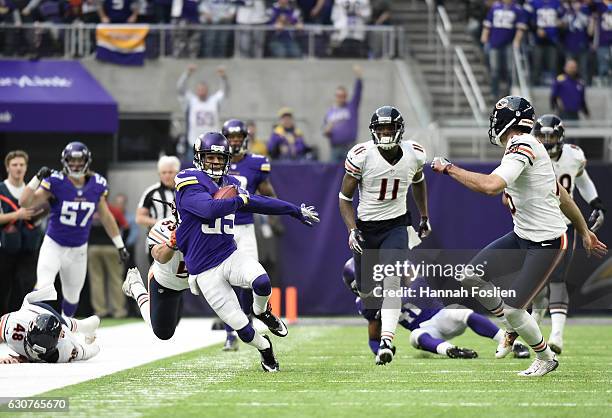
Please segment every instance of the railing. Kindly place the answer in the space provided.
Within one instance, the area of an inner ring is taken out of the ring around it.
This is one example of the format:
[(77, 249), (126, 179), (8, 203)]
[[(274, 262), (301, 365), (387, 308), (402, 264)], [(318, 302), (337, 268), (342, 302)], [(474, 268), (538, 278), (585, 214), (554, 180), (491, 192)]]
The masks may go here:
[(525, 99), (531, 100), (530, 88), (528, 80), (529, 80), (528, 69), (528, 62), (525, 56), (522, 52), (520, 48), (513, 48), (513, 67), (512, 82), (513, 86), (518, 86), (519, 91), (521, 96), (527, 98)]
[[(146, 58), (170, 56), (177, 58), (218, 57), (255, 58), (268, 57), (298, 58), (303, 57), (315, 58), (336, 57), (369, 58), (380, 58), (391, 59), (402, 55), (405, 50), (403, 29), (389, 26), (364, 26), (351, 29), (351, 42), (342, 42), (349, 38), (342, 38), (339, 30), (332, 26), (322, 25), (305, 25), (300, 28), (287, 28), (282, 30), (282, 37), (276, 28), (266, 25), (184, 25), (150, 24), (146, 41)], [(18, 25), (0, 24), (5, 39), (4, 52), (14, 47), (15, 51), (7, 55), (25, 54), (43, 56), (62, 56), (66, 58), (84, 57), (95, 53), (97, 25), (80, 23), (72, 24), (45, 24), (34, 23)], [(271, 47), (274, 41), (281, 41), (280, 49)], [(216, 46), (214, 54), (209, 52), (212, 43)], [(127, 28), (131, 25), (116, 25), (118, 27)], [(6, 44), (14, 39), (15, 45)]]

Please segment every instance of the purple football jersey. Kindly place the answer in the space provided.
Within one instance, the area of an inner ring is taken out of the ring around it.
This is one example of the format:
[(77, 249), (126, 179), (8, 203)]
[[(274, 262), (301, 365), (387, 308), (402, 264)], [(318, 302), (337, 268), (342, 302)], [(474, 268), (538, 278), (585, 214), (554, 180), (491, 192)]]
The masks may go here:
[[(191, 168), (179, 172), (176, 177), (176, 204), (180, 219), (180, 224), (176, 232), (177, 244), (180, 250), (184, 255), (186, 266), (190, 274), (196, 275), (219, 265), (237, 249), (234, 239), (233, 226), (234, 228), (235, 213), (240, 206), (241, 198), (213, 200), (213, 195), (220, 187), (216, 182), (199, 169)], [(217, 218), (218, 212), (208, 214), (197, 210), (212, 204), (225, 207), (220, 208), (223, 216)], [(221, 185), (239, 184), (238, 180), (228, 176), (223, 176)]]
[(608, 6), (602, 2), (595, 3), (598, 12), (600, 16), (598, 21), (599, 31), (599, 47), (610, 46), (612, 43), (612, 5)]
[[(229, 174), (234, 177), (239, 181), (242, 188), (247, 190), (251, 194), (255, 194), (260, 184), (268, 178), (270, 171), (270, 162), (266, 157), (255, 154), (246, 154), (240, 162), (231, 164)], [(252, 224), (254, 222), (252, 213), (240, 211), (236, 213), (235, 224), (238, 225)]]
[(565, 14), (565, 10), (559, 0), (533, 0), (530, 2), (526, 2), (525, 7), (537, 29), (543, 29), (546, 34), (546, 39), (544, 40), (536, 36), (536, 43), (540, 44), (548, 42), (558, 43), (560, 34), (559, 23)]
[(106, 178), (96, 173), (88, 177), (83, 188), (77, 188), (66, 175), (60, 172), (55, 172), (41, 182), (41, 187), (51, 193), (54, 198), (50, 200), (51, 209), (46, 234), (60, 245), (67, 247), (79, 247), (88, 241), (92, 217), (102, 196), (106, 196), (108, 192)]
[(496, 2), (489, 11), (484, 21), (483, 25), (490, 29), (489, 44), (491, 48), (500, 48), (511, 44), (515, 36), (517, 28), (527, 30), (527, 16), (524, 10), (516, 4), (506, 5), (500, 2)]

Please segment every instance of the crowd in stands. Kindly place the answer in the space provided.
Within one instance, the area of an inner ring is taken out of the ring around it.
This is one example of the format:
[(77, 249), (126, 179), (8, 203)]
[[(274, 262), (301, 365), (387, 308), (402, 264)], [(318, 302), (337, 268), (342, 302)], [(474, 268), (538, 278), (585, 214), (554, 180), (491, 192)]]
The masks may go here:
[(552, 85), (559, 82), (558, 78), (566, 77), (564, 70), (568, 61), (573, 59), (577, 64), (577, 71), (571, 73), (586, 85), (610, 85), (612, 66), (611, 54), (612, 44), (612, 0), (607, 0), (464, 0), (469, 20), (468, 30), (483, 47), (491, 70), (492, 94), (497, 97), (506, 93), (510, 90), (513, 59), (513, 48), (521, 50), (528, 58), (531, 85)]
[[(53, 24), (102, 23), (123, 24), (132, 23), (172, 24), (176, 27), (169, 42), (171, 54), (178, 57), (229, 57), (237, 48), (243, 56), (258, 57), (266, 56), (298, 58), (307, 52), (309, 40), (303, 29), (305, 24), (317, 24), (328, 25), (332, 30), (328, 32), (318, 32), (313, 43), (316, 56), (351, 57), (376, 57), (382, 54), (382, 39), (379, 33), (366, 33), (365, 25), (391, 25), (391, 0), (0, 0), (0, 25), (19, 25), (23, 23), (39, 23), (40, 30), (27, 29), (6, 31), (0, 31), (0, 54), (12, 56), (36, 53), (43, 56), (57, 54), (62, 48), (62, 30), (53, 30)], [(227, 24), (246, 29), (239, 31), (223, 29)], [(157, 48), (153, 46), (150, 50), (155, 52)], [(267, 30), (246, 30), (251, 28)]]

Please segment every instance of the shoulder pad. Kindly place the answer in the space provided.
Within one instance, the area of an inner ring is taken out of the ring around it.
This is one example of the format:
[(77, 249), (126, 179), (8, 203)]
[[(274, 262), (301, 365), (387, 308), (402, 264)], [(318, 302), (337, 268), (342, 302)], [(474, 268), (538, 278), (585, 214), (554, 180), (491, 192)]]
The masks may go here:
[(345, 170), (347, 174), (352, 176), (358, 179), (361, 179), (362, 171), (363, 166), (365, 161), (368, 149), (368, 143), (359, 143), (354, 146), (348, 153), (345, 162)]
[(565, 144), (564, 147), (565, 149), (570, 151), (572, 156), (577, 160), (582, 163), (586, 163), (586, 157), (583, 150), (578, 146), (573, 144)]
[(416, 141), (408, 140), (410, 141), (406, 141), (411, 148), (414, 152), (417, 158), (417, 160), (419, 164), (419, 169), (425, 164), (426, 160), (426, 152), (423, 146), (417, 142)]
[(266, 156), (259, 154), (254, 153), (252, 154), (246, 154), (249, 155), (253, 158), (259, 159), (266, 158)]
[(197, 169), (189, 169), (183, 170), (176, 175), (175, 180), (175, 188), (177, 192), (182, 188), (189, 185), (198, 184), (201, 173), (201, 171)]

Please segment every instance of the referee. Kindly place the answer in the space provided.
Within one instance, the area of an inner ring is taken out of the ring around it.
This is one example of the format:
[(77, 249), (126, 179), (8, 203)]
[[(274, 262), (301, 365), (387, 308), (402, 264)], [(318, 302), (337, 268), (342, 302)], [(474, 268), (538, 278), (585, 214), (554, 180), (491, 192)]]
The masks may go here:
[(174, 156), (162, 156), (159, 160), (157, 165), (160, 181), (152, 185), (144, 191), (139, 201), (135, 219), (137, 224), (149, 229), (159, 220), (172, 215), (170, 206), (157, 201), (158, 200), (163, 202), (174, 203), (174, 179), (180, 169), (180, 162), (178, 158)]

